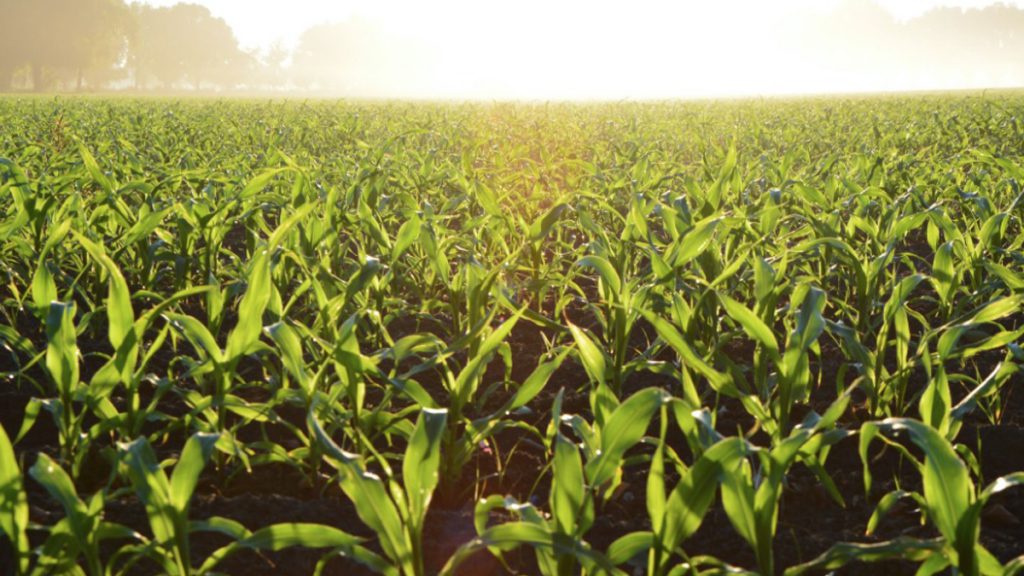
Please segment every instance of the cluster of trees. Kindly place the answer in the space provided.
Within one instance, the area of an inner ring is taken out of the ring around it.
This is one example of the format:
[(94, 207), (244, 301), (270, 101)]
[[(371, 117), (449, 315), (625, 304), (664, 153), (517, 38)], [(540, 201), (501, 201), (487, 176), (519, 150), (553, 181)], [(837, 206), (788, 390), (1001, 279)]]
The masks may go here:
[(814, 50), (805, 52), (816, 66), (816, 72), (842, 75), (853, 82), (886, 80), (889, 85), (905, 85), (911, 80), (923, 87), (950, 88), (958, 85), (1017, 86), (1024, 84), (1024, 9), (999, 3), (979, 9), (937, 8), (910, 20), (898, 21), (888, 12), (870, 0), (846, 0), (830, 15), (803, 23), (801, 36), (791, 41), (798, 50), (804, 44), (814, 45)]
[(184, 3), (160, 8), (137, 4), (128, 5), (122, 0), (0, 0), (3, 25), (0, 34), (0, 89), (95, 89), (108, 86), (161, 87), (226, 87), (245, 82), (244, 73), (256, 67), (255, 55), (241, 50), (229, 25), (201, 5)]
[(260, 51), (241, 48), (229, 24), (198, 3), (182, 3), (161, 7), (115, 0), (0, 0), (0, 90), (87, 90), (110, 89), (157, 90), (209, 90), (302, 88), (371, 93), (389, 90), (391, 80), (406, 77), (414, 65), (406, 65), (402, 57), (381, 59), (382, 54), (408, 53), (411, 62), (423, 52), (414, 47), (396, 50), (393, 41), (381, 29), (362, 21), (316, 25), (305, 32), (294, 51), (277, 44)]
[(111, 0), (0, 0), (0, 12), (3, 16), (3, 25), (0, 31), (0, 88), (10, 88), (16, 73), (23, 76), (22, 82), (38, 87), (57, 82), (79, 85), (103, 80), (96, 73), (102, 74), (101, 62), (109, 62), (112, 66), (124, 53), (124, 36), (122, 32), (127, 29), (128, 11), (124, 5)]

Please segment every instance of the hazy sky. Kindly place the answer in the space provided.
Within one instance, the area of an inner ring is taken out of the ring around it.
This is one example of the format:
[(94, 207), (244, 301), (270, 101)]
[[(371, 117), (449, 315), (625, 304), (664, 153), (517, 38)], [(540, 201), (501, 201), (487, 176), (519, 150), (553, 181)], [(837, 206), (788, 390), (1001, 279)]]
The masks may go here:
[[(358, 15), (401, 29), (430, 34), (432, 30), (438, 34), (452, 32), (474, 26), (474, 16), (486, 20), (513, 10), (529, 13), (527, 20), (536, 23), (553, 19), (555, 24), (570, 27), (579, 14), (607, 2), (580, 2), (573, 0), (549, 0), (542, 2), (499, 0), (286, 0), (186, 0), (208, 6), (215, 15), (224, 18), (234, 29), (241, 43), (248, 47), (266, 46), (278, 39), (290, 46), (306, 28), (316, 24), (345, 20)], [(662, 2), (618, 2), (622, 8), (618, 12), (622, 24), (637, 26), (640, 35), (648, 17), (634, 7), (640, 5), (654, 6), (663, 14), (696, 14), (715, 11), (716, 0), (670, 0)], [(994, 0), (875, 0), (897, 18), (911, 18), (938, 6), (981, 7), (992, 4)], [(734, 0), (730, 5), (740, 5), (754, 13), (765, 10), (795, 14), (806, 11), (826, 11), (840, 0)], [(140, 0), (144, 3), (159, 6), (173, 4), (182, 0)], [(1024, 6), (1024, 0), (1004, 0), (1004, 3)], [(560, 10), (561, 5), (570, 9)]]
[[(771, 94), (832, 91), (931, 88), (1000, 84), (1000, 78), (881, 78), (850, 78), (836, 74), (829, 62), (808, 69), (807, 44), (801, 44), (799, 23), (830, 12), (846, 0), (642, 0), (611, 2), (588, 0), (190, 0), (205, 5), (231, 25), (243, 47), (266, 47), (277, 41), (292, 48), (303, 31), (313, 25), (357, 19), (386, 32), (385, 47), (394, 39), (419, 47), (415, 66), (420, 77), (429, 78), (429, 89), (410, 87), (409, 94), (432, 97), (595, 98), (649, 98), (730, 94)], [(938, 6), (981, 7), (994, 3), (990, 0), (875, 0), (895, 18), (905, 21)], [(177, 0), (142, 0), (152, 5), (170, 5)], [(1005, 0), (1009, 4), (1024, 7), (1024, 0)], [(864, 43), (869, 49), (874, 39), (865, 36)]]

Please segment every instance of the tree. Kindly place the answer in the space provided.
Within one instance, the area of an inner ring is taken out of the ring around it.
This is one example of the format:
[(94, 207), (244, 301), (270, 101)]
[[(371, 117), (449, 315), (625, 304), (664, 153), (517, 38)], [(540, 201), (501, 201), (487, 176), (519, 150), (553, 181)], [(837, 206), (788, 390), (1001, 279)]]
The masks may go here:
[(130, 61), (134, 70), (136, 85), (144, 88), (153, 78), (166, 88), (185, 83), (199, 90), (205, 82), (223, 86), (237, 84), (239, 70), (250, 65), (251, 57), (240, 49), (230, 26), (222, 19), (214, 17), (206, 7), (195, 4), (176, 4), (169, 7), (155, 8), (144, 5), (136, 5), (134, 10), (137, 28), (131, 40)]
[(943, 8), (935, 9), (908, 23), (908, 34), (917, 48), (916, 59), (924, 62), (936, 75), (956, 73), (961, 81), (968, 79), (974, 84), (988, 85), (1009, 80), (1016, 84), (1020, 83), (1024, 75), (1024, 11), (1004, 4), (998, 4), (980, 9), (961, 10), (956, 8)]
[(78, 90), (83, 88), (85, 72), (92, 67), (107, 68), (114, 66), (124, 53), (125, 5), (119, 0), (30, 0), (28, 30), (33, 31), (29, 48), (33, 77), (33, 89), (40, 90), (46, 86), (46, 72), (50, 73), (50, 78), (73, 77)]
[(4, 16), (5, 21), (9, 23), (0, 34), (0, 90), (10, 90), (12, 78), (15, 71), (27, 64), (29, 57), (29, 53), (27, 49), (30, 38), (26, 24), (31, 4), (23, 0), (0, 0), (0, 11)]
[(32, 67), (33, 89), (40, 90), (47, 86), (47, 78), (72, 78), (79, 89), (83, 88), (87, 73), (94, 70), (105, 70), (115, 66), (123, 59), (128, 21), (127, 7), (122, 0), (0, 0), (0, 11), (5, 17), (4, 31), (0, 38), (0, 75), (3, 88), (9, 87), (12, 72), (26, 64)]

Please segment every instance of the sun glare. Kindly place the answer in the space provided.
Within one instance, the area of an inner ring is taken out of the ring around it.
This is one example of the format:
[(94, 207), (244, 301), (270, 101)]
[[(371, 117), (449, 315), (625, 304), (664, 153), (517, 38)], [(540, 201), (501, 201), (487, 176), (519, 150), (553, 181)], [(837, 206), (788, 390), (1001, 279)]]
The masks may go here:
[[(525, 0), (518, 2), (474, 2), (466, 0), (423, 2), (392, 0), (338, 4), (326, 1), (298, 0), (284, 26), (277, 11), (244, 9), (224, 0), (208, 0), (229, 15), (238, 11), (238, 22), (246, 21), (244, 40), (254, 44), (278, 37), (287, 45), (298, 41), (301, 15), (314, 22), (337, 20), (355, 22), (381, 35), (377, 51), (363, 51), (359, 57), (396, 78), (384, 88), (399, 96), (458, 98), (587, 99), (637, 99), (734, 95), (761, 95), (1020, 85), (1019, 70), (1008, 72), (967, 64), (961, 69), (917, 58), (913, 44), (943, 43), (931, 30), (913, 31), (913, 19), (944, 5), (936, 0), (781, 0), (774, 2), (741, 0), (674, 2), (647, 0), (625, 3)], [(983, 0), (966, 0), (955, 4), (963, 8), (986, 6)]]
[[(471, 1), (467, 0), (353, 0), (343, 3), (324, 0), (257, 1), (213, 0), (75, 0), (76, 16), (58, 8), (62, 0), (20, 0), (11, 16), (12, 32), (0, 41), (0, 73), (6, 87), (25, 90), (116, 89), (308, 94), (368, 98), (578, 100), (650, 99), (1024, 86), (1024, 0), (1000, 3), (982, 0), (719, 0), (603, 2), (568, 0)], [(39, 41), (47, 29), (62, 41)]]

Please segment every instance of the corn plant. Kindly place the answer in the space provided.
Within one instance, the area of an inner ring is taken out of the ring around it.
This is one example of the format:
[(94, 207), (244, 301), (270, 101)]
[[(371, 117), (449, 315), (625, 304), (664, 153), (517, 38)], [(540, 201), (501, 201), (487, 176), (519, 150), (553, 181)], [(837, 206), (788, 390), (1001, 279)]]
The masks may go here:
[(324, 430), (311, 409), (309, 416), (309, 426), (327, 456), (339, 472), (342, 489), (353, 502), (360, 519), (378, 535), (381, 546), (395, 573), (416, 576), (424, 575), (423, 552), (424, 522), (434, 491), (438, 484), (442, 441), (448, 415), (447, 410), (423, 409), (409, 437), (402, 465), (402, 485), (397, 482), (387, 462), (379, 458), (375, 461), (383, 468), (385, 479), (369, 471), (359, 456), (343, 451)]
[[(606, 382), (614, 395), (619, 396), (625, 380), (643, 364), (645, 357), (629, 358), (630, 336), (644, 306), (645, 293), (640, 280), (628, 278), (625, 268), (628, 259), (621, 255), (618, 269), (607, 259), (597, 255), (589, 255), (576, 262), (576, 266), (595, 269), (599, 277), (598, 288), (600, 302), (592, 308), (601, 328), (600, 347), (594, 345), (584, 331), (571, 326), (573, 336), (581, 350), (585, 347), (589, 350), (583, 360), (598, 385)], [(597, 361), (594, 350), (602, 354), (603, 374), (596, 373), (599, 367), (591, 364)]]
[(74, 303), (54, 302), (50, 304), (46, 322), (47, 334), (46, 367), (55, 385), (57, 397), (54, 401), (45, 404), (46, 408), (51, 412), (60, 435), (61, 457), (63, 461), (73, 463), (72, 469), (77, 471), (86, 452), (83, 448), (84, 438), (82, 434), (84, 411), (75, 406), (81, 403), (86, 388), (79, 379), (80, 371), (75, 323), (75, 313), (76, 307)]
[(197, 433), (187, 441), (170, 477), (165, 474), (150, 444), (144, 437), (119, 447), (125, 474), (145, 508), (152, 533), (154, 546), (145, 552), (155, 560), (166, 573), (187, 576), (195, 573), (190, 552), (189, 536), (192, 528), (189, 517), (190, 502), (203, 468), (208, 460), (218, 439), (217, 435)]
[[(210, 430), (220, 435), (229, 430), (228, 416), (231, 404), (237, 404), (237, 398), (231, 397), (240, 363), (245, 356), (261, 346), (260, 340), (263, 330), (263, 317), (272, 301), (275, 290), (271, 270), (274, 251), (293, 227), (312, 210), (312, 205), (307, 205), (292, 215), (273, 232), (265, 245), (253, 260), (246, 273), (246, 290), (238, 305), (238, 321), (227, 337), (226, 345), (222, 348), (204, 324), (190, 315), (166, 311), (164, 316), (181, 333), (203, 357), (203, 361), (191, 368), (190, 373), (193, 377), (203, 379), (208, 373), (213, 384), (204, 393), (187, 397), (196, 413), (204, 417)], [(222, 443), (235, 445), (233, 453), (241, 455), (241, 451), (230, 435), (223, 435)]]
[[(576, 574), (582, 566), (585, 573), (600, 571), (619, 573), (607, 556), (591, 549), (583, 537), (594, 522), (595, 507), (612, 496), (621, 481), (621, 469), (626, 459), (626, 451), (641, 440), (653, 416), (669, 398), (659, 389), (651, 388), (637, 392), (612, 411), (606, 424), (592, 427), (579, 417), (561, 414), (562, 393), (556, 397), (549, 429), (549, 448), (552, 453), (552, 484), (549, 495), (550, 519), (531, 504), (495, 496), (480, 501), (477, 506), (475, 523), (480, 537), (461, 548), (446, 566), (445, 572), (451, 572), (471, 553), (485, 547), (499, 553), (523, 545), (534, 547), (541, 572), (548, 576)], [(487, 527), (487, 519), (492, 510), (503, 508), (515, 516), (516, 521)], [(582, 438), (582, 448), (562, 433), (562, 425), (567, 425)]]
[[(66, 517), (50, 529), (46, 542), (42, 545), (35, 573), (59, 573), (76, 569), (79, 556), (84, 557), (85, 573), (91, 575), (105, 575), (113, 573), (112, 564), (103, 565), (100, 546), (104, 540), (132, 540), (144, 544), (145, 538), (126, 526), (105, 520), (103, 516), (106, 491), (100, 491), (84, 501), (77, 493), (70, 477), (48, 456), (40, 453), (36, 462), (29, 471), (29, 475), (44, 488), (63, 508)], [(115, 557), (137, 553), (137, 546), (122, 546)]]
[[(772, 546), (778, 521), (779, 507), (787, 471), (799, 459), (806, 459), (811, 467), (820, 467), (820, 457), (826, 455), (830, 446), (847, 436), (846, 430), (832, 428), (849, 403), (849, 394), (844, 394), (822, 415), (811, 412), (803, 423), (769, 449), (763, 449), (756, 452), (760, 466), (757, 473), (760, 478), (755, 482), (750, 461), (743, 458), (735, 467), (724, 471), (722, 487), (722, 503), (731, 523), (743, 539), (754, 549), (759, 571), (763, 574), (773, 574), (775, 570), (774, 555)], [(819, 478), (824, 479), (823, 473), (819, 473)]]
[[(307, 546), (325, 571), (339, 555), (381, 574), (425, 573), (435, 509), (477, 501), (476, 530), (447, 566), (457, 571), (474, 551), (489, 550), (512, 572), (692, 574), (832, 570), (849, 562), (900, 559), (920, 564), (921, 572), (1015, 573), (1021, 548), (1002, 532), (998, 567), (975, 536), (976, 514), (988, 496), (1019, 482), (1013, 475), (985, 489), (978, 471), (991, 464), (991, 446), (976, 454), (961, 437), (981, 423), (1015, 427), (1022, 350), (1024, 126), (1019, 94), (980, 94), (649, 103), (423, 103), (184, 101), (94, 98), (0, 97), (0, 353), (0, 418), (14, 442), (0, 441), (0, 572), (214, 573), (233, 555)], [(849, 500), (832, 479), (834, 445), (858, 428), (921, 470), (925, 488), (884, 495), (869, 529), (879, 532), (894, 501), (915, 503), (937, 537), (840, 543), (816, 560), (796, 567), (780, 532), (805, 501), (788, 483), (801, 465), (839, 508), (821, 508), (827, 520)], [(255, 483), (283, 493), (279, 476), (310, 484), (286, 495), (312, 503), (336, 493), (368, 527), (368, 539), (305, 522), (245, 526), (225, 518), (190, 518), (186, 492), (209, 483), (212, 500)], [(756, 567), (698, 554), (699, 531), (719, 504), (736, 533), (733, 544), (753, 550)], [(146, 512), (152, 526), (138, 535), (114, 523), (125, 507)], [(203, 559), (187, 543), (212, 530), (225, 544)], [(947, 478), (965, 488), (946, 506), (933, 483)], [(645, 506), (627, 505), (635, 475), (646, 475)], [(601, 532), (607, 546), (594, 546), (598, 524), (608, 514), (623, 533)]]
[[(704, 448), (689, 467), (666, 444), (665, 439), (668, 426), (668, 412), (663, 406), (661, 417), (661, 431), (656, 450), (652, 458), (647, 483), (646, 511), (651, 524), (650, 531), (634, 532), (621, 537), (609, 548), (609, 559), (614, 563), (620, 565), (647, 552), (646, 571), (650, 576), (691, 572), (706, 564), (717, 565), (718, 561), (712, 558), (700, 557), (690, 558), (682, 548), (682, 543), (697, 531), (726, 477), (751, 450), (745, 440), (735, 437), (726, 439), (714, 434), (704, 434)], [(675, 399), (677, 420), (684, 433), (694, 424), (693, 415), (685, 413), (686, 405)], [(666, 481), (666, 471), (672, 469), (679, 474), (679, 481), (669, 490)], [(686, 559), (681, 563), (677, 562), (678, 557)]]
[[(223, 560), (242, 550), (261, 550), (276, 551), (295, 546), (332, 549), (331, 555), (342, 554), (384, 573), (390, 573), (390, 567), (375, 554), (361, 545), (362, 540), (335, 528), (318, 524), (292, 523), (275, 524), (251, 531), (235, 521), (220, 517), (211, 517), (204, 520), (192, 520), (189, 516), (190, 502), (204, 465), (209, 459), (218, 438), (214, 435), (197, 433), (188, 440), (169, 478), (163, 471), (148, 441), (143, 438), (121, 447), (125, 472), (141, 501), (145, 504), (153, 540), (131, 548), (122, 548), (119, 554), (132, 552), (132, 564), (142, 558), (153, 559), (166, 574), (190, 574), (199, 575), (212, 573)], [(196, 568), (193, 563), (189, 540), (190, 536), (204, 532), (214, 532), (231, 539), (230, 543), (216, 550)], [(93, 537), (105, 537), (134, 535), (130, 530), (114, 526), (118, 531), (107, 528)]]
[(457, 476), (478, 448), (490, 442), (492, 438), (504, 431), (515, 428), (538, 435), (537, 431), (528, 425), (510, 420), (509, 415), (522, 408), (542, 392), (554, 373), (561, 365), (571, 350), (567, 348), (551, 359), (540, 363), (522, 383), (517, 384), (514, 394), (495, 411), (467, 421), (463, 424), (464, 429), (449, 430), (448, 450), (455, 453), (444, 465), (444, 469), (450, 482), (457, 482)]
[(24, 482), (12, 444), (4, 428), (0, 425), (0, 532), (6, 540), (12, 551), (14, 563), (8, 570), (13, 574), (29, 574), (30, 558), (30, 544), (27, 534), (29, 519), (28, 501), (24, 488)]
[[(116, 263), (108, 256), (103, 248), (78, 233), (74, 233), (78, 241), (105, 272), (109, 288), (106, 307), (109, 340), (113, 353), (102, 367), (90, 379), (88, 387), (88, 402), (95, 412), (113, 423), (119, 422), (119, 429), (125, 437), (134, 437), (140, 434), (147, 414), (154, 412), (160, 397), (154, 398), (146, 408), (141, 405), (140, 386), (145, 378), (147, 366), (165, 342), (171, 327), (166, 325), (152, 342), (144, 342), (147, 332), (161, 315), (176, 304), (190, 297), (213, 291), (208, 287), (198, 287), (188, 288), (177, 292), (137, 317), (134, 310), (126, 280)], [(120, 415), (110, 401), (109, 396), (117, 385), (123, 386), (127, 394), (126, 412)]]
[[(758, 391), (766, 402), (770, 401), (772, 421), (762, 422), (778, 439), (787, 433), (790, 425), (790, 415), (795, 404), (807, 400), (810, 383), (809, 354), (826, 326), (822, 313), (825, 303), (825, 294), (817, 288), (804, 286), (794, 291), (792, 298), (795, 317), (784, 350), (780, 348), (770, 328), (747, 307), (725, 295), (719, 293), (719, 298), (729, 316), (739, 324), (745, 332), (765, 350), (767, 358), (763, 358), (754, 366), (759, 375)], [(766, 372), (769, 363), (776, 370), (772, 379)]]
[[(936, 430), (919, 421), (906, 418), (891, 418), (882, 421), (865, 423), (860, 430), (860, 451), (864, 466), (865, 489), (870, 491), (872, 480), (868, 452), (873, 440), (880, 439), (914, 465), (922, 479), (923, 492), (913, 492), (899, 489), (888, 493), (881, 498), (868, 524), (868, 534), (873, 533), (886, 514), (902, 499), (910, 499), (920, 506), (923, 515), (941, 534), (938, 539), (924, 540), (905, 537), (873, 545), (838, 544), (813, 561), (787, 570), (787, 574), (798, 574), (811, 569), (835, 569), (853, 560), (868, 561), (897, 558), (911, 559), (922, 563), (918, 573), (934, 574), (950, 568), (956, 574), (1010, 574), (1019, 569), (1013, 561), (1004, 567), (979, 541), (982, 511), (992, 496), (1007, 489), (1024, 484), (1024, 473), (1015, 473), (996, 479), (980, 491), (972, 479), (968, 467), (961, 459), (952, 445)], [(924, 460), (918, 460), (904, 445), (888, 436), (903, 434), (923, 452)]]

